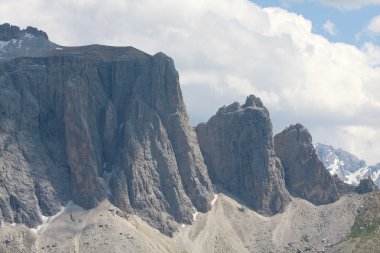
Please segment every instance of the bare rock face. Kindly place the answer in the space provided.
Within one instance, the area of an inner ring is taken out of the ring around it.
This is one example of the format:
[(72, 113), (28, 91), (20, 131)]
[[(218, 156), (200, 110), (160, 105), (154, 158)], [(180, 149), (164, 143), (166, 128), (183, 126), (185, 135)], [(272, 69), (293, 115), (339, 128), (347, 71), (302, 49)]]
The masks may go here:
[(49, 41), (46, 33), (36, 28), (30, 26), (25, 29), (20, 29), (19, 27), (15, 26), (14, 26), (7, 23), (0, 25), (0, 61), (9, 60), (17, 57), (34, 56), (40, 56), (48, 51), (59, 48), (59, 46)]
[(245, 105), (241, 105), (236, 102), (226, 107), (220, 108), (215, 116), (214, 116), (206, 123), (201, 124), (197, 126), (196, 130), (202, 153), (209, 170), (209, 173), (213, 183), (222, 187), (230, 193), (237, 197), (258, 212), (266, 214), (274, 214), (283, 210), (290, 200), (287, 190), (285, 189), (284, 174), (281, 164), (274, 154), (273, 143), (272, 127), (268, 112), (259, 98), (252, 95), (247, 98)]
[(21, 30), (18, 26), (10, 25), (9, 23), (5, 23), (1, 25), (0, 26), (0, 40), (3, 41), (8, 41), (12, 39), (18, 39), (22, 37), (24, 33), (27, 33), (33, 36), (40, 37), (44, 38), (44, 39), (48, 40), (48, 35), (43, 31), (39, 30), (36, 28), (29, 26), (25, 29)]
[(131, 47), (119, 48), (93, 45), (82, 47), (51, 49), (45, 48), (41, 57), (7, 59), (0, 63), (0, 219), (10, 222), (23, 223), (32, 228), (41, 223), (41, 215), (54, 215), (69, 199), (85, 208), (93, 208), (106, 197), (123, 211), (134, 212), (167, 235), (175, 230), (176, 222), (191, 224), (195, 210), (206, 211), (211, 207), (212, 189), (194, 130), (190, 127), (179, 84), (179, 78), (172, 59), (161, 53), (151, 56)]
[(356, 186), (349, 184), (346, 183), (341, 180), (337, 174), (336, 174), (332, 176), (334, 180), (339, 193), (341, 196), (345, 194), (349, 194), (355, 192), (356, 188)]
[(319, 159), (312, 143), (312, 138), (308, 130), (300, 124), (290, 126), (274, 137), (274, 146), (276, 154), (281, 160), (285, 173), (285, 180), (288, 191), (294, 196), (305, 199), (316, 205), (331, 203), (339, 199), (340, 196), (335, 181)]
[(368, 179), (361, 179), (359, 185), (356, 187), (355, 191), (360, 194), (363, 194), (375, 191), (379, 190), (378, 189), (378, 188), (370, 177), (366, 178)]

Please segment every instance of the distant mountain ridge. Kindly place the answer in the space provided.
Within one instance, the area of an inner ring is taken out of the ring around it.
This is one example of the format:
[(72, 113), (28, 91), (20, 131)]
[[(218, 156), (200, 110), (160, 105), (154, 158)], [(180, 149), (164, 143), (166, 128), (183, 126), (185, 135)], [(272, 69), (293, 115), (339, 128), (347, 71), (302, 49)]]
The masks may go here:
[(48, 40), (48, 36), (45, 32), (33, 27), (28, 26), (26, 29), (20, 29), (19, 27), (15, 26), (14, 26), (7, 23), (0, 25), (0, 61), (8, 60), (19, 57), (30, 57), (41, 56), (52, 50), (60, 50), (63, 48), (52, 42)]
[(380, 163), (372, 166), (367, 166), (366, 162), (360, 159), (354, 155), (342, 149), (319, 143), (318, 142), (315, 146), (316, 151), (320, 159), (324, 164), (327, 170), (333, 175), (337, 175), (340, 179), (346, 183), (354, 185), (358, 185), (361, 179), (371, 177), (375, 184), (380, 187)]

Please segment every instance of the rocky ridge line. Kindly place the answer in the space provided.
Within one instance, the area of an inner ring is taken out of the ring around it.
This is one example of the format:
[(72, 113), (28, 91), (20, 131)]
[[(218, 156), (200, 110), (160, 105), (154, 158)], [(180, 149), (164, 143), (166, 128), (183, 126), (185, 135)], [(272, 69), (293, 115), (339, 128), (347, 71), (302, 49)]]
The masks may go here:
[(334, 147), (326, 145), (319, 143), (318, 142), (315, 146), (316, 151), (321, 160), (332, 176), (336, 174), (342, 181), (348, 184), (355, 185), (355, 186), (359, 185), (361, 179), (371, 177), (372, 179), (379, 188), (380, 184), (380, 163), (372, 166), (368, 166), (364, 160), (361, 160), (354, 155), (340, 148), (336, 149)]
[(21, 38), (24, 34), (28, 34), (32, 35), (36, 37), (41, 37), (45, 39), (46, 40), (48, 40), (48, 36), (47, 33), (34, 27), (29, 26), (25, 29), (22, 30), (17, 26), (10, 25), (9, 23), (5, 23), (1, 25), (0, 26), (0, 40), (3, 41), (8, 41), (13, 39), (17, 39)]

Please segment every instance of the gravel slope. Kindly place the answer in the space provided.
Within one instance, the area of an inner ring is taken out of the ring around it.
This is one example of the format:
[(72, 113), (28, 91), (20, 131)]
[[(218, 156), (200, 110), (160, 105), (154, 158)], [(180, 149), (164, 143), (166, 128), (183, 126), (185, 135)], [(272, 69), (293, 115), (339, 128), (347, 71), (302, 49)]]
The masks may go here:
[(108, 202), (104, 202), (97, 208), (86, 211), (75, 205), (69, 205), (58, 215), (50, 218), (36, 231), (32, 231), (21, 225), (13, 226), (6, 224), (0, 229), (0, 252), (86, 252), (90, 253), (103, 252), (244, 252), (294, 252), (298, 249), (315, 251), (326, 250), (344, 238), (350, 231), (357, 210), (362, 204), (363, 196), (357, 195), (345, 196), (335, 203), (322, 206), (315, 206), (306, 201), (294, 198), (284, 213), (269, 217), (262, 216), (241, 205), (231, 198), (223, 194), (219, 194), (212, 208), (208, 213), (196, 215), (196, 220), (192, 226), (179, 225), (179, 231), (172, 238), (165, 236), (148, 225), (135, 215), (126, 216)]

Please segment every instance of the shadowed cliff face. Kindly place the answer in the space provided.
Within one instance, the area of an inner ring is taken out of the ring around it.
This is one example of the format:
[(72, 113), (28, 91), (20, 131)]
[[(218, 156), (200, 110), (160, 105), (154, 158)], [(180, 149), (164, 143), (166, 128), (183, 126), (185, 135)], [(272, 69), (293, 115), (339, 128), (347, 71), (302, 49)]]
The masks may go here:
[(306, 128), (299, 124), (290, 126), (274, 137), (274, 146), (276, 154), (281, 160), (285, 173), (285, 179), (287, 188), (292, 195), (305, 199), (317, 205), (331, 203), (339, 199), (340, 196), (334, 179), (326, 169), (323, 164), (319, 159), (312, 143), (312, 137)]
[(378, 191), (378, 188), (370, 177), (366, 178), (368, 179), (362, 179), (359, 184), (356, 188), (355, 191), (360, 194), (363, 194), (375, 191)]
[(10, 222), (22, 222), (32, 227), (40, 223), (40, 214), (53, 215), (70, 199), (85, 208), (92, 208), (107, 197), (117, 206), (126, 212), (135, 212), (164, 233), (171, 234), (175, 229), (175, 222), (191, 223), (195, 208), (206, 212), (210, 207), (209, 201), (212, 197), (212, 189), (194, 130), (190, 127), (173, 61), (162, 53), (151, 56), (133, 48), (118, 48), (93, 45), (87, 47), (65, 48), (43, 52), (44, 57), (28, 58), (18, 58), (0, 63), (0, 169), (2, 177), (0, 184), (0, 218)]
[(281, 211), (285, 208), (289, 201), (288, 191), (285, 188), (283, 170), (281, 164), (275, 156), (273, 146), (273, 142), (272, 127), (268, 111), (263, 105), (260, 99), (250, 95), (243, 106), (237, 103), (219, 109), (216, 115), (211, 118), (207, 123), (198, 125), (196, 129), (201, 149), (211, 177), (212, 181), (237, 197), (256, 211), (266, 214), (273, 214)]

